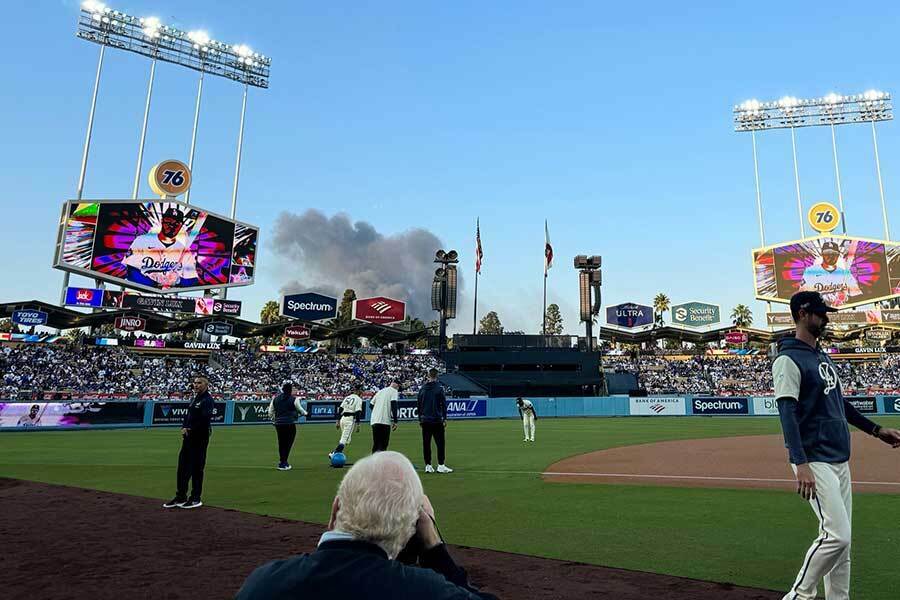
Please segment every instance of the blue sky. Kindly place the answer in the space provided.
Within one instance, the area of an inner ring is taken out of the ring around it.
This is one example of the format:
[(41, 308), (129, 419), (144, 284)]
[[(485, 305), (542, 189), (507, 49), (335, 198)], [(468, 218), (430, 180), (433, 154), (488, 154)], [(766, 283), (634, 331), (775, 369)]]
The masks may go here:
[[(737, 302), (749, 303), (761, 325), (766, 306), (754, 301), (749, 250), (759, 244), (749, 136), (732, 132), (731, 107), (746, 98), (810, 97), (875, 89), (896, 92), (900, 76), (895, 47), (900, 5), (880, 2), (861, 12), (835, 2), (681, 3), (612, 4), (596, 2), (187, 2), (123, 0), (112, 7), (186, 29), (202, 28), (221, 41), (247, 44), (273, 58), (270, 90), (251, 90), (237, 217), (260, 226), (263, 239), (257, 285), (229, 293), (246, 303), (244, 315), (253, 317), (297, 266), (280, 263), (266, 253), (265, 238), (280, 211), (345, 212), (388, 236), (421, 226), (461, 252), (468, 288), (455, 330), (470, 329), (474, 223), (480, 215), (485, 256), (478, 311), (496, 310), (507, 328), (535, 332), (540, 322), (544, 218), (548, 218), (557, 261), (549, 276), (549, 301), (561, 304), (568, 332), (577, 333), (577, 276), (570, 263), (576, 253), (604, 256), (604, 306), (625, 301), (648, 302), (662, 290), (674, 301), (703, 300), (721, 304), (726, 314)], [(0, 299), (57, 299), (62, 274), (50, 267), (60, 202), (74, 196), (98, 47), (76, 38), (77, 1), (14, 2), (5, 5), (8, 28), (1, 41), (7, 78), (0, 104), (5, 119), (0, 154), (2, 229), (8, 272)], [(84, 198), (130, 196), (149, 66), (146, 58), (110, 51), (104, 70)], [(207, 79), (191, 200), (218, 213), (229, 211), (241, 89), (230, 81)], [(188, 156), (197, 74), (168, 64), (158, 67), (144, 168), (163, 158)], [(881, 238), (881, 214), (869, 128), (848, 126), (837, 130), (849, 233)], [(797, 239), (799, 230), (788, 132), (768, 132), (758, 140), (766, 232), (769, 242)], [(804, 206), (836, 199), (829, 130), (804, 129), (797, 135)], [(879, 127), (879, 144), (890, 218), (896, 233), (900, 217), (900, 133), (893, 122)]]

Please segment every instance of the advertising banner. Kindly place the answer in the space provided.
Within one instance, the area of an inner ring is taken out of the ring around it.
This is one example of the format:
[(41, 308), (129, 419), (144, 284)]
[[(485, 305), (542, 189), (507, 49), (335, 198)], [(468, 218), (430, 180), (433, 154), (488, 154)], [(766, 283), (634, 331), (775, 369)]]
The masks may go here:
[(38, 326), (47, 323), (48, 317), (48, 313), (38, 310), (25, 309), (12, 312), (12, 322), (24, 326)]
[(0, 403), (0, 428), (81, 427), (87, 427), (99, 425), (138, 425), (143, 423), (144, 402), (28, 402), (26, 403)]
[(776, 399), (773, 397), (754, 397), (753, 399), (754, 415), (778, 415), (779, 413)]
[(361, 321), (384, 325), (402, 321), (405, 319), (405, 314), (406, 304), (402, 301), (385, 297), (374, 297), (370, 298), (358, 299), (353, 302), (352, 319)]
[(98, 289), (67, 287), (65, 303), (67, 306), (102, 307), (103, 290)]
[(146, 325), (146, 320), (140, 317), (132, 317), (124, 316), (115, 318), (115, 328), (120, 330), (132, 332), (145, 330)]
[(836, 235), (825, 235), (753, 250), (756, 298), (787, 303), (796, 291), (819, 291), (830, 306), (846, 308), (873, 303), (900, 294), (900, 245), (879, 240), (869, 240)]
[(232, 334), (233, 329), (231, 324), (224, 322), (209, 322), (204, 325), (204, 332), (205, 332), (211, 335), (228, 336)]
[(606, 308), (606, 322), (611, 325), (624, 328), (634, 328), (649, 325), (654, 322), (654, 316), (653, 307), (630, 302), (611, 306)]
[(132, 294), (125, 294), (121, 303), (123, 308), (129, 308), (152, 311), (186, 313), (201, 316), (239, 316), (241, 312), (241, 301), (225, 300), (203, 297), (196, 298), (151, 296)]
[(844, 398), (861, 413), (877, 413), (876, 397), (872, 396), (848, 396)]
[(291, 325), (284, 328), (284, 335), (289, 338), (296, 339), (308, 339), (311, 334), (309, 327), (302, 325)]
[(237, 424), (246, 423), (267, 423), (271, 422), (268, 413), (268, 401), (234, 401), (233, 423)]
[(629, 397), (629, 414), (633, 415), (652, 416), (661, 416), (682, 415), (686, 415), (686, 406), (684, 397)]
[[(852, 311), (843, 311), (829, 314), (829, 321), (834, 324), (849, 325), (855, 325), (878, 324), (882, 323), (885, 314), (894, 311), (880, 310), (856, 310)], [(790, 312), (767, 312), (767, 324), (771, 326), (793, 326), (793, 320)]]
[(309, 421), (336, 421), (340, 402), (330, 402), (310, 401), (306, 407), (308, 414), (306, 418)]
[(745, 397), (694, 397), (692, 401), (693, 414), (698, 415), (745, 415), (749, 414), (749, 399)]
[(886, 396), (884, 399), (885, 407), (885, 411), (889, 413), (900, 413), (900, 396)]
[(332, 319), (336, 318), (338, 305), (337, 298), (315, 293), (300, 293), (282, 296), (280, 315), (306, 321), (316, 321)]
[(703, 327), (719, 323), (720, 321), (720, 310), (719, 306), (712, 304), (700, 302), (689, 302), (671, 306), (672, 324), (685, 327)]
[(253, 284), (254, 276), (258, 229), (174, 200), (108, 200), (110, 201), (68, 202), (64, 207), (65, 219), (61, 227), (55, 264), (59, 268), (149, 292), (170, 291), (184, 291)]
[(892, 331), (885, 329), (868, 329), (865, 333), (866, 339), (872, 341), (882, 341), (889, 340), (892, 336)]
[[(487, 417), (487, 402), (483, 399), (447, 399), (447, 415), (448, 419), (483, 417)], [(418, 420), (418, 405), (417, 400), (406, 399), (397, 401), (398, 407), (398, 419), (402, 421), (414, 421)]]
[[(161, 402), (154, 404), (153, 408), (152, 425), (173, 424), (181, 424), (188, 411), (189, 402)], [(226, 402), (217, 400), (214, 404), (214, 410), (212, 420), (212, 424), (219, 424), (224, 423)]]
[(727, 332), (725, 338), (726, 342), (732, 344), (743, 344), (749, 342), (749, 335), (745, 332)]

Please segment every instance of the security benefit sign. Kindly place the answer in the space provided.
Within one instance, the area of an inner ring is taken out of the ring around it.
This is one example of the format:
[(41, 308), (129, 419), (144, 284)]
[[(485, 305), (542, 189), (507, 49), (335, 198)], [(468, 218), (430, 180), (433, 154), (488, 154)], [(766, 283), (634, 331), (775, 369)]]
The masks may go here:
[(271, 422), (268, 412), (268, 402), (264, 401), (234, 401), (233, 424), (254, 423), (267, 423)]
[(749, 414), (749, 399), (745, 397), (696, 397), (692, 399), (692, 410), (694, 415), (745, 415)]
[(679, 326), (699, 328), (716, 324), (720, 322), (720, 309), (718, 305), (701, 302), (689, 302), (676, 305), (671, 308), (672, 323)]
[(629, 302), (611, 306), (606, 308), (606, 322), (611, 325), (624, 328), (634, 328), (652, 324), (654, 320), (653, 307)]
[(885, 412), (890, 413), (900, 413), (900, 396), (885, 396), (884, 400), (885, 408)]
[(661, 416), (686, 415), (686, 410), (685, 397), (633, 397), (629, 398), (629, 405), (630, 415), (645, 416)]
[[(152, 425), (181, 424), (188, 412), (189, 402), (161, 402), (154, 404), (153, 408)], [(226, 402), (222, 401), (215, 401), (214, 406), (213, 415), (211, 421), (214, 425), (224, 423)]]

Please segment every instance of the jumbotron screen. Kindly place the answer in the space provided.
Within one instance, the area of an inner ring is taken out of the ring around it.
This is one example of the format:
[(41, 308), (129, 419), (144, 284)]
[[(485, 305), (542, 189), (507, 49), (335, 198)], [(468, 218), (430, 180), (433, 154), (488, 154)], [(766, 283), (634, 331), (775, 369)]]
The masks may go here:
[(900, 245), (882, 241), (836, 236), (822, 236), (754, 250), (753, 258), (756, 298), (787, 303), (796, 291), (819, 291), (830, 305), (840, 308), (849, 308), (900, 295)]
[(67, 202), (64, 206), (54, 267), (117, 283), (133, 288), (154, 292), (164, 290), (183, 291), (253, 284), (254, 279), (258, 234), (258, 229), (176, 201), (113, 201)]

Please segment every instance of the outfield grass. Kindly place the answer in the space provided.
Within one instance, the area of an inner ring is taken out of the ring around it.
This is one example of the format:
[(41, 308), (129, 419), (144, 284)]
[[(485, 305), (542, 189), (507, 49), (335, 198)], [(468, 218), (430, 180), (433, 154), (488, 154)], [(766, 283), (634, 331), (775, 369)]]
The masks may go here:
[[(523, 445), (519, 420), (452, 422), (448, 427), (448, 464), (458, 470), (451, 475), (423, 475), (426, 489), (435, 506), (442, 530), (451, 543), (774, 589), (788, 589), (817, 528), (813, 513), (796, 494), (778, 491), (544, 483), (538, 473), (559, 459), (597, 449), (666, 440), (778, 433), (778, 420), (770, 418), (695, 418), (539, 419), (536, 444)], [(328, 467), (326, 454), (338, 440), (335, 428), (322, 425), (301, 425), (292, 456), (293, 471), (276, 472), (275, 434), (268, 426), (238, 426), (216, 429), (210, 447), (204, 495), (207, 504), (319, 523), (327, 522), (331, 501), (342, 472)], [(172, 496), (180, 432), (174, 429), (7, 433), (0, 435), (0, 475), (166, 499)], [(900, 529), (897, 523), (900, 495), (858, 494), (854, 498), (854, 538), (853, 597), (871, 600), (899, 597)], [(416, 424), (405, 423), (392, 436), (391, 447), (421, 462), (420, 438)], [(366, 425), (348, 449), (349, 459), (367, 454), (372, 442)], [(900, 427), (900, 419), (879, 417), (879, 422)]]

